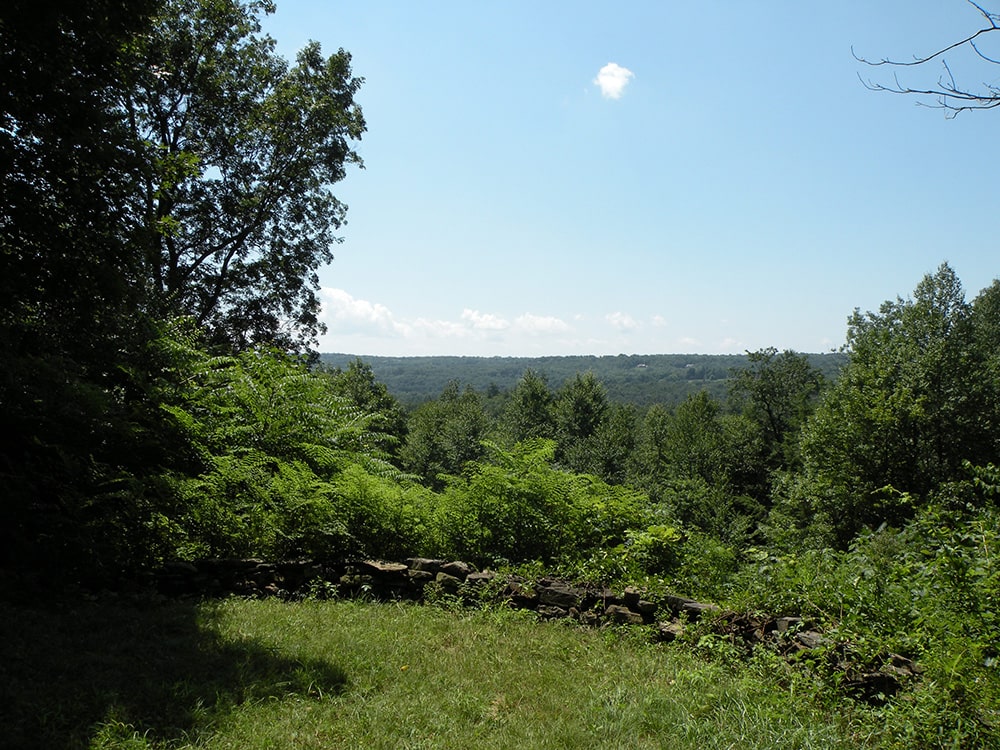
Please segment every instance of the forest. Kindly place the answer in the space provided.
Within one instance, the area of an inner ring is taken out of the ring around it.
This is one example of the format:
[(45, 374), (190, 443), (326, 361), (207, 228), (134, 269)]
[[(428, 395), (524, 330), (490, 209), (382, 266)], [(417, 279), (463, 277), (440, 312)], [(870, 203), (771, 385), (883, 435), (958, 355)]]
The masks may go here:
[[(545, 377), (553, 388), (560, 387), (580, 373), (591, 372), (602, 384), (609, 400), (647, 407), (657, 404), (675, 406), (689, 396), (703, 390), (722, 401), (728, 396), (728, 382), (734, 371), (749, 364), (745, 355), (663, 354), (622, 354), (615, 356), (481, 357), (412, 356), (408, 357), (362, 356), (364, 363), (370, 366), (376, 379), (383, 383), (404, 408), (409, 409), (437, 397), (452, 379), (489, 397), (513, 388), (527, 369)], [(843, 352), (805, 354), (810, 364), (828, 379), (833, 379), (847, 358)], [(321, 364), (345, 370), (358, 355), (322, 352), (319, 356)]]
[[(328, 262), (346, 211), (331, 189), (361, 162), (354, 149), (366, 128), (349, 53), (308, 45), (289, 63), (259, 27), (268, 0), (92, 0), (47, 6), (12, 0), (0, 12), (0, 191), (0, 595), (38, 597), (68, 584), (90, 591), (136, 587), (164, 562), (233, 557), (270, 559), (423, 556), (464, 560), (485, 569), (542, 569), (571, 580), (668, 589), (737, 610), (802, 615), (873, 665), (901, 655), (920, 664), (921, 679), (881, 708), (885, 730), (903, 746), (990, 747), (1000, 726), (1000, 280), (968, 294), (947, 262), (929, 272), (907, 298), (887, 299), (876, 311), (847, 311), (845, 343), (840, 353), (819, 355), (767, 348), (725, 361), (693, 355), (485, 362), (495, 369), (434, 380), (423, 362), (318, 355), (317, 268)], [(837, 683), (819, 657), (808, 668), (835, 694)]]

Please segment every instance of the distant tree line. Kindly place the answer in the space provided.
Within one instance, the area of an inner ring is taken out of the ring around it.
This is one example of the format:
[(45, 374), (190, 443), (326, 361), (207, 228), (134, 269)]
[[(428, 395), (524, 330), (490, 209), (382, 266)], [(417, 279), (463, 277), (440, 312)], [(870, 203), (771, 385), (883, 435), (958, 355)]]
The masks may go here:
[[(748, 366), (748, 355), (661, 354), (621, 356), (482, 357), (427, 356), (411, 357), (363, 356), (364, 360), (404, 407), (410, 408), (437, 397), (450, 381), (455, 380), (463, 386), (470, 386), (487, 398), (497, 391), (508, 392), (513, 389), (524, 372), (529, 369), (543, 377), (556, 389), (580, 373), (590, 372), (601, 382), (610, 401), (630, 403), (643, 408), (656, 404), (675, 406), (691, 395), (704, 390), (720, 401), (728, 398), (728, 382), (735, 370)], [(828, 380), (834, 379), (848, 357), (842, 352), (806, 353), (809, 364), (817, 369)], [(330, 367), (344, 369), (359, 355), (322, 353), (319, 361)]]

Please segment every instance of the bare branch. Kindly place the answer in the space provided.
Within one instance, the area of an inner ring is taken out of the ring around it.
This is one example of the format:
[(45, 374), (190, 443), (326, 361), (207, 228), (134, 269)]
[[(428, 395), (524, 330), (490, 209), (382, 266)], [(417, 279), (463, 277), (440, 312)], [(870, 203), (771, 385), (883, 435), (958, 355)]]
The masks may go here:
[(974, 42), (969, 44), (979, 57), (988, 62), (994, 64), (1000, 64), (1000, 60), (994, 59), (982, 53), (978, 46)]
[(982, 89), (977, 91), (959, 86), (950, 66), (943, 56), (966, 45), (982, 60), (991, 64), (1000, 64), (1000, 60), (995, 59), (983, 53), (976, 42), (987, 34), (1000, 30), (1000, 13), (992, 13), (972, 0), (967, 0), (989, 24), (966, 37), (946, 46), (931, 54), (908, 61), (895, 60), (888, 58), (873, 60), (858, 55), (852, 45), (851, 52), (856, 60), (871, 67), (890, 66), (900, 68), (918, 67), (939, 58), (945, 72), (938, 80), (936, 87), (916, 88), (902, 84), (894, 72), (892, 86), (859, 77), (868, 90), (935, 98), (937, 104), (928, 104), (922, 101), (917, 104), (945, 110), (948, 117), (954, 117), (961, 111), (990, 109), (1000, 106), (1000, 87), (983, 82)]

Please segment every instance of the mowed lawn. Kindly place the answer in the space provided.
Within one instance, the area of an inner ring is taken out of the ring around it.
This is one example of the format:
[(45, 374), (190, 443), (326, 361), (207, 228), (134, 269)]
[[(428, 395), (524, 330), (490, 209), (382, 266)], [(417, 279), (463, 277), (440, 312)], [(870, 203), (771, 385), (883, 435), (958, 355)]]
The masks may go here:
[(44, 606), (0, 604), (0, 748), (455, 748), (824, 748), (878, 746), (875, 716), (845, 700), (819, 698), (810, 678), (776, 658), (743, 662), (708, 657), (684, 645), (652, 644), (643, 630), (587, 630), (506, 611), (463, 611), (417, 605), (311, 601), (296, 603), (231, 599), (225, 601), (137, 603), (104, 601)]

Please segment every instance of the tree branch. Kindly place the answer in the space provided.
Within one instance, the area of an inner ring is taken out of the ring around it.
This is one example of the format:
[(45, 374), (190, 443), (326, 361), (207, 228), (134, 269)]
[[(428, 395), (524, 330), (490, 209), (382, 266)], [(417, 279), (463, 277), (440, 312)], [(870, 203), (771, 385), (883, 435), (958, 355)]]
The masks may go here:
[(935, 105), (918, 102), (923, 106), (945, 109), (948, 117), (954, 117), (961, 111), (990, 109), (1000, 106), (1000, 88), (984, 83), (982, 90), (976, 91), (959, 86), (944, 55), (967, 45), (979, 58), (988, 63), (1000, 65), (1000, 61), (983, 53), (975, 41), (988, 34), (1000, 30), (1000, 14), (990, 12), (972, 0), (966, 1), (976, 9), (989, 25), (962, 39), (946, 46), (929, 55), (915, 58), (911, 61), (903, 61), (887, 58), (872, 60), (857, 54), (852, 45), (851, 52), (856, 60), (871, 67), (889, 66), (896, 67), (918, 67), (936, 59), (941, 59), (945, 74), (939, 79), (936, 87), (916, 88), (901, 84), (897, 74), (893, 75), (894, 85), (886, 85), (858, 75), (863, 85), (873, 91), (920, 96), (932, 96), (938, 101)]

